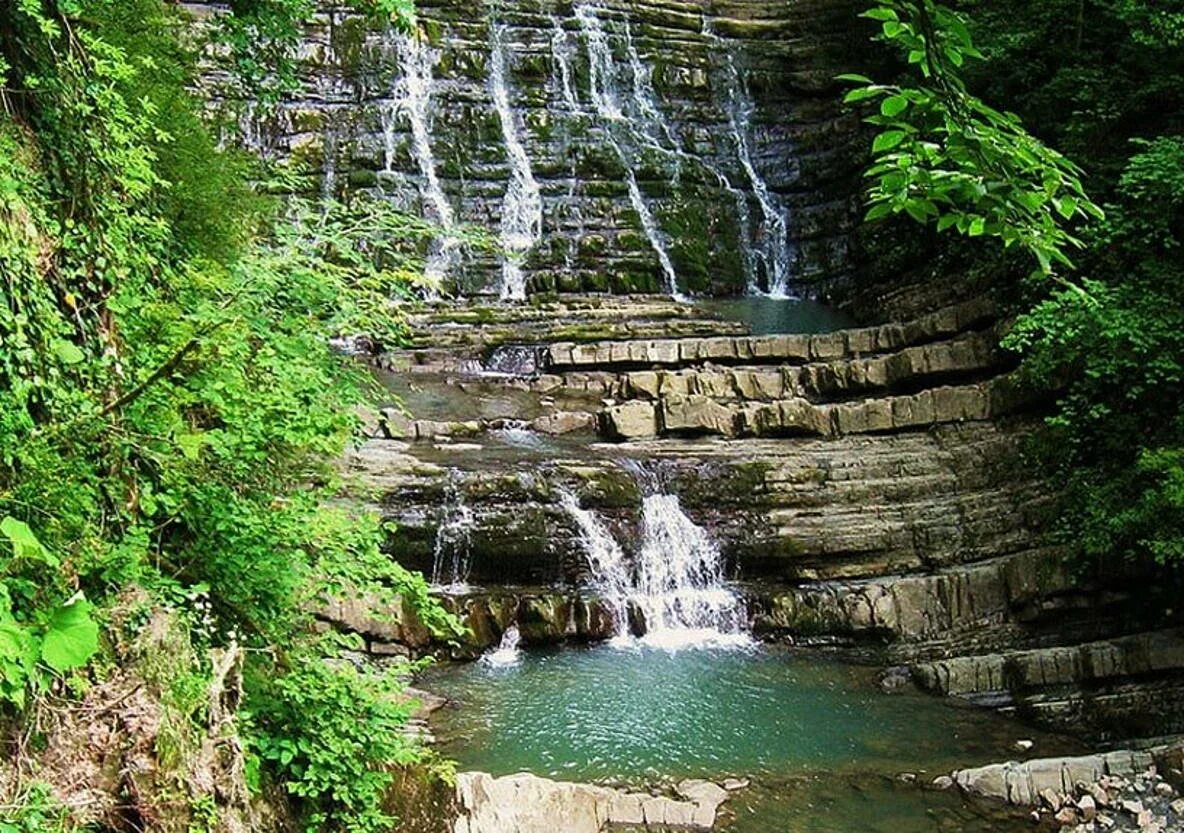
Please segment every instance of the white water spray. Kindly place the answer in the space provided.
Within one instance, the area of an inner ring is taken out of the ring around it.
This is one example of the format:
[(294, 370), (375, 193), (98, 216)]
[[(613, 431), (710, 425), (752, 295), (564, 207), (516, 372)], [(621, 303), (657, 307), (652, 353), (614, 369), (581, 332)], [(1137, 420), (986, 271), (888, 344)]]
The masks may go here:
[(419, 170), (421, 182), (420, 191), (425, 217), (439, 225), (444, 234), (429, 245), (425, 274), (430, 288), (434, 289), (453, 271), (459, 252), (459, 241), (448, 233), (456, 224), (455, 214), (440, 182), (433, 150), (430, 119), (434, 86), (434, 70), (440, 59), (440, 54), (417, 36), (392, 32), (386, 36), (392, 38), (400, 70), (392, 82), (391, 98), (380, 111), (384, 144), (384, 170), (392, 171), (395, 148), (396, 114), (403, 114), (410, 128), (412, 152)]
[[(649, 69), (643, 64), (626, 22), (623, 37), (629, 73), (623, 86), (610, 39), (595, 8), (582, 4), (575, 7), (574, 13), (584, 40), (589, 68), (589, 95), (595, 116), (599, 118), (608, 136), (608, 141), (625, 169), (630, 202), (638, 216), (642, 230), (656, 255), (670, 294), (678, 300), (687, 300), (679, 290), (677, 274), (670, 256), (667, 242), (639, 187), (635, 173), (638, 163), (639, 147), (651, 148), (666, 155), (678, 155), (662, 146), (661, 137), (670, 138), (665, 122), (655, 103)], [(562, 62), (563, 55), (555, 57)]]
[(507, 79), (508, 52), (504, 38), (504, 27), (494, 23), (491, 28), (490, 89), (499, 120), (511, 170), (511, 175), (503, 202), (500, 230), (500, 240), (503, 251), (503, 269), (500, 297), (504, 300), (524, 300), (526, 296), (526, 280), (522, 267), (524, 260), (542, 237), (542, 200), (539, 186), (533, 175), (529, 158), (520, 136)]
[(635, 588), (631, 568), (620, 545), (613, 537), (607, 526), (591, 511), (581, 508), (574, 494), (565, 491), (560, 494), (560, 504), (576, 524), (579, 534), (579, 541), (589, 565), (592, 588), (610, 610), (614, 625), (614, 641), (626, 642), (630, 639), (629, 604)]
[[(746, 174), (760, 208), (762, 219), (756, 253), (765, 268), (769, 296), (775, 298), (793, 297), (789, 290), (791, 261), (788, 227), (785, 209), (777, 203), (766, 181), (755, 166), (752, 153), (751, 120), (755, 107), (745, 79), (737, 65), (731, 50), (726, 52), (728, 114), (732, 136), (740, 163)], [(759, 292), (754, 275), (749, 276), (749, 293)]]
[(636, 644), (630, 635), (629, 612), (636, 609), (644, 620), (645, 634), (638, 640), (641, 644), (673, 650), (685, 647), (738, 647), (752, 644), (746, 629), (746, 613), (741, 598), (725, 583), (722, 555), (710, 536), (684, 513), (676, 495), (649, 494), (642, 505), (642, 540), (632, 563), (603, 522), (593, 512), (581, 508), (573, 495), (561, 494), (561, 505), (575, 523), (591, 572), (591, 586), (609, 608), (614, 618), (614, 645)]
[(479, 660), (481, 664), (494, 668), (502, 668), (517, 665), (521, 660), (521, 652), (519, 648), (520, 640), (519, 628), (515, 625), (510, 625), (503, 634), (497, 648), (486, 652)]

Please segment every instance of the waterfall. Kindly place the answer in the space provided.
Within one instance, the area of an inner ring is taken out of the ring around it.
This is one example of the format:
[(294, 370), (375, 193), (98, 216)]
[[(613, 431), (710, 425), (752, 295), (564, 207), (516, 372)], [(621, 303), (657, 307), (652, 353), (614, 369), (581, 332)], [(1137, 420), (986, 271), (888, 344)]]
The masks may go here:
[(521, 652), (519, 648), (520, 640), (520, 632), (518, 626), (512, 624), (504, 632), (497, 648), (486, 652), (480, 659), (481, 664), (495, 668), (501, 668), (516, 665), (521, 661)]
[(581, 508), (573, 495), (563, 492), (560, 505), (576, 524), (591, 574), (590, 585), (611, 610), (614, 621), (614, 645), (634, 644), (630, 635), (629, 610), (639, 611), (646, 629), (639, 643), (669, 649), (697, 646), (744, 646), (752, 642), (746, 631), (746, 614), (742, 600), (725, 582), (722, 554), (710, 536), (684, 513), (676, 495), (655, 493), (645, 496), (642, 507), (642, 534), (637, 553), (631, 561), (603, 522), (593, 512)]
[(336, 189), (336, 172), (338, 135), (334, 126), (330, 125), (325, 130), (322, 140), (323, 166), (323, 176), (321, 186), (321, 200), (327, 202), (335, 197)]
[(503, 25), (493, 24), (491, 28), (490, 89), (498, 116), (511, 170), (511, 176), (504, 199), (500, 229), (500, 240), (503, 251), (503, 270), (500, 297), (505, 300), (524, 300), (526, 295), (526, 280), (522, 268), (523, 261), (541, 238), (542, 226), (542, 201), (539, 186), (533, 175), (528, 155), (520, 137), (507, 80), (507, 49), (504, 38), (505, 32)]
[(677, 647), (693, 644), (740, 644), (749, 642), (744, 630), (746, 617), (742, 601), (724, 582), (722, 554), (714, 541), (683, 512), (677, 495), (651, 494), (643, 500), (643, 537), (637, 565), (637, 601), (646, 622), (645, 643), (664, 647)]
[(634, 582), (631, 568), (621, 547), (603, 522), (592, 511), (581, 508), (575, 494), (565, 491), (560, 493), (560, 505), (576, 524), (579, 534), (579, 542), (585, 554), (591, 574), (591, 586), (611, 612), (613, 617), (615, 641), (628, 641), (630, 637), (629, 614), (629, 604), (634, 592)]
[(403, 113), (410, 127), (412, 149), (422, 182), (420, 189), (425, 217), (439, 225), (444, 232), (443, 236), (433, 240), (429, 246), (425, 275), (431, 288), (437, 286), (452, 272), (458, 254), (459, 240), (448, 234), (456, 224), (455, 215), (440, 182), (432, 146), (430, 122), (435, 67), (440, 58), (439, 54), (417, 36), (390, 31), (385, 37), (392, 39), (400, 70), (392, 81), (391, 99), (381, 111), (384, 148), (384, 167), (387, 172), (392, 170), (395, 145), (395, 112)]
[(449, 485), (448, 496), (436, 534), (431, 582), (434, 587), (442, 592), (456, 594), (466, 592), (468, 588), (467, 581), (471, 565), (472, 535), (475, 524), (475, 517), (472, 509), (465, 504), (463, 495), (454, 479)]
[[(757, 255), (764, 266), (769, 296), (776, 298), (792, 297), (789, 288), (791, 262), (787, 220), (785, 210), (777, 204), (766, 181), (755, 167), (751, 147), (751, 119), (755, 107), (745, 79), (737, 65), (732, 50), (726, 52), (726, 95), (730, 129), (740, 163), (746, 174), (760, 208), (763, 221), (757, 245)], [(760, 291), (754, 275), (749, 274), (749, 293)]]
[[(622, 88), (611, 42), (594, 7), (582, 4), (575, 7), (574, 13), (585, 42), (589, 71), (589, 94), (595, 116), (600, 118), (609, 143), (625, 169), (630, 203), (638, 215), (643, 232), (656, 255), (671, 296), (679, 300), (687, 300), (678, 289), (678, 280), (665, 237), (642, 194), (635, 175), (641, 147), (655, 150), (666, 156), (678, 157), (678, 152), (662, 145), (661, 136), (673, 140), (654, 99), (650, 71), (643, 63), (633, 43), (631, 31), (626, 21), (622, 36), (629, 68), (626, 89)], [(557, 61), (565, 60), (561, 53), (555, 57)]]
[(640, 190), (633, 170), (629, 168), (626, 175), (629, 195), (631, 204), (638, 215), (645, 235), (649, 241), (658, 259), (666, 279), (668, 293), (678, 301), (688, 301), (689, 299), (681, 293), (678, 287), (676, 272), (663, 236)]
[(575, 88), (572, 61), (572, 53), (567, 34), (558, 17), (551, 15), (550, 20), (552, 27), (551, 48), (553, 71), (553, 83), (568, 110), (575, 114), (581, 109)]

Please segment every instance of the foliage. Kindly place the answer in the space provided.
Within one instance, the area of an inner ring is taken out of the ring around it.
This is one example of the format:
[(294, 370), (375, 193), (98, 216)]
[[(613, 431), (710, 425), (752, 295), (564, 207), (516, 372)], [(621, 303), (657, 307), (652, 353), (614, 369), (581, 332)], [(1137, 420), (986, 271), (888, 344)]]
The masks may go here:
[[(402, 740), (372, 741), (347, 760), (324, 752), (346, 728), (394, 736), (406, 710), (379, 704), (398, 684), (348, 678), (326, 662), (309, 620), (313, 602), (343, 591), (396, 596), (442, 637), (460, 628), (429, 594), (425, 581), (382, 556), (379, 521), (328, 503), (339, 491), (333, 463), (352, 439), (374, 384), (358, 365), (329, 344), (334, 336), (361, 336), (376, 347), (399, 345), (405, 331), (391, 299), (407, 295), (419, 272), (412, 252), (431, 230), (375, 201), (275, 206), (254, 194), (245, 178), (250, 163), (214, 142), (189, 94), (194, 56), (176, 46), (177, 11), (157, 0), (25, 0), (0, 7), (4, 85), (0, 93), (0, 386), (0, 669), (0, 686), (9, 716), (65, 673), (77, 673), (101, 646), (98, 630), (112, 601), (133, 586), (145, 588), (160, 603), (190, 609), (195, 638), (206, 649), (233, 641), (246, 646), (262, 748), (290, 741), (312, 763), (299, 774), (270, 754), (263, 775), (303, 785), (293, 791), (325, 820), (376, 818), (378, 773), (414, 753)], [(334, 719), (322, 725), (283, 717), (306, 707)]]
[[(297, 61), (298, 46), (306, 25), (312, 21), (316, 7), (314, 0), (231, 0), (230, 13), (221, 17), (215, 30), (216, 39), (229, 52), (241, 95), (265, 107), (276, 104), (285, 94), (298, 88)], [(360, 13), (385, 20), (397, 30), (410, 31), (415, 23), (415, 9), (413, 0), (348, 0), (347, 4)]]
[(842, 76), (861, 85), (846, 95), (846, 102), (879, 100), (879, 112), (866, 120), (881, 129), (872, 145), (874, 161), (865, 174), (870, 178), (868, 221), (903, 212), (922, 223), (935, 222), (939, 231), (951, 228), (971, 237), (986, 235), (1001, 240), (1006, 247), (1021, 246), (1037, 260), (1040, 274), (1053, 276), (1057, 269), (1073, 267), (1067, 251), (1083, 244), (1066, 229), (1066, 221), (1101, 217), (1101, 211), (1085, 194), (1078, 167), (1028, 133), (1016, 116), (996, 110), (968, 92), (959, 72), (968, 59), (982, 58), (961, 15), (931, 0), (880, 0), (863, 15), (881, 23), (881, 38), (903, 51), (922, 77), (916, 86), (879, 85), (863, 75)]
[(382, 808), (382, 798), (393, 777), (389, 770), (372, 766), (376, 759), (392, 764), (409, 764), (422, 761), (426, 753), (402, 732), (415, 702), (402, 696), (401, 675), (410, 669), (379, 671), (356, 668), (345, 662), (301, 661), (272, 684), (253, 687), (261, 693), (252, 705), (258, 710), (259, 726), (255, 741), (260, 757), (273, 765), (289, 792), (307, 800), (313, 809), (306, 819), (306, 831), (340, 830), (352, 833), (384, 833), (395, 822)]
[(55, 801), (48, 786), (40, 783), (33, 783), (25, 790), (15, 808), (0, 809), (0, 833), (64, 833), (68, 829), (67, 822), (68, 813), (65, 807)]
[(1184, 137), (1165, 137), (1142, 143), (1119, 181), (1116, 202), (1107, 206), (1107, 220), (1091, 228), (1095, 270), (1111, 279), (1086, 281), (1087, 299), (1073, 293), (1057, 292), (1021, 318), (1004, 344), (1026, 355), (1023, 373), (1032, 385), (1062, 388), (1046, 439), (1049, 462), (1068, 488), (1066, 526), (1085, 553), (1095, 560), (1155, 558), (1161, 563), (1184, 562), (1184, 309), (1179, 301), (1184, 275), (1180, 254), (1184, 239)]
[[(1045, 266), (1067, 268), (1069, 248), (1079, 248), (1076, 271), (1061, 273), (1063, 287), (1029, 286), (1032, 307), (1018, 319), (1004, 345), (1022, 354), (1021, 379), (1055, 398), (1040, 445), (1041, 460), (1055, 482), (1064, 484), (1063, 534), (1104, 571), (1120, 560), (1184, 566), (1184, 308), (1179, 302), (1184, 286), (1180, 252), (1184, 226), (1184, 52), (1179, 49), (1184, 11), (1179, 5), (1107, 0), (1087, 4), (1079, 0), (968, 0), (959, 6), (973, 11), (973, 21), (930, 1), (881, 2), (867, 14), (881, 23), (881, 39), (904, 48), (922, 86), (877, 85), (860, 76), (851, 100), (879, 100), (879, 116), (871, 218), (902, 210), (920, 220), (1025, 245)], [(1083, 198), (1078, 167), (1024, 131), (1023, 122), (1043, 139), (1068, 149), (1091, 178), (1091, 191), (1106, 196), (1105, 215)], [(1009, 102), (1023, 117), (997, 114), (968, 92), (962, 76), (987, 99)], [(994, 200), (976, 227), (967, 211), (980, 209), (978, 200)], [(897, 149), (929, 135), (932, 146), (902, 154)], [(994, 266), (996, 286), (1009, 286), (1010, 275)], [(935, 210), (907, 202), (932, 200)], [(944, 167), (930, 168), (930, 159), (942, 160)], [(960, 152), (952, 167), (943, 160)]]

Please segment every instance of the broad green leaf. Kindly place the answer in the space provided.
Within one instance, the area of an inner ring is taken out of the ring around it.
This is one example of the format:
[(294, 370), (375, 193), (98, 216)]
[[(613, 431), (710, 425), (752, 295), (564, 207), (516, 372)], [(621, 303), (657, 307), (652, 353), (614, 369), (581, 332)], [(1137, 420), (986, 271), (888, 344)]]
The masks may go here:
[(41, 657), (53, 670), (62, 672), (83, 666), (98, 650), (98, 626), (91, 617), (92, 606), (83, 598), (56, 609), (51, 619), (42, 642)]
[(886, 116), (891, 117), (895, 117), (905, 110), (909, 104), (908, 99), (901, 95), (897, 94), (886, 98), (881, 104), (881, 113)]
[(52, 566), (59, 564), (58, 559), (46, 550), (27, 524), (11, 516), (6, 516), (0, 523), (0, 533), (11, 543), (14, 558), (41, 561)]
[(55, 354), (62, 363), (71, 365), (82, 362), (85, 357), (81, 349), (71, 342), (64, 340), (55, 340), (53, 343), (53, 349)]
[(869, 87), (854, 89), (848, 92), (844, 98), (844, 103), (853, 103), (869, 99), (884, 94), (885, 90), (881, 88), (874, 88)]
[(897, 146), (902, 142), (906, 135), (903, 130), (890, 130), (879, 134), (875, 139), (873, 143), (873, 153), (879, 153), (891, 149)]

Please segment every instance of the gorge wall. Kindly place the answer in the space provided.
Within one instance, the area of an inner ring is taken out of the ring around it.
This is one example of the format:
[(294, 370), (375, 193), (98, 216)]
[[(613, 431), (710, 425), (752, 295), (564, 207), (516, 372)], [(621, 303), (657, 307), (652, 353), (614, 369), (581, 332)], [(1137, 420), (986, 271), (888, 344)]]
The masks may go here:
[[(268, 158), (298, 162), (304, 191), (342, 196), (364, 190), (424, 215), (442, 228), (428, 250), (429, 272), (451, 288), (519, 297), (528, 292), (591, 290), (732, 294), (754, 289), (823, 293), (849, 272), (847, 238), (858, 212), (858, 117), (843, 111), (834, 75), (851, 65), (842, 56), (863, 44), (854, 2), (847, 0), (606, 0), (573, 3), (554, 0), (506, 0), (496, 3), (422, 0), (419, 33), (407, 37), (375, 25), (344, 5), (322, 3), (300, 46), (300, 89), (270, 109), (237, 99), (226, 75), (211, 67), (206, 80), (213, 100), (238, 123), (242, 141)], [(465, 223), (491, 230), (501, 251), (470, 247), (449, 233)], [(198, 18), (218, 14), (218, 4), (186, 4)]]

